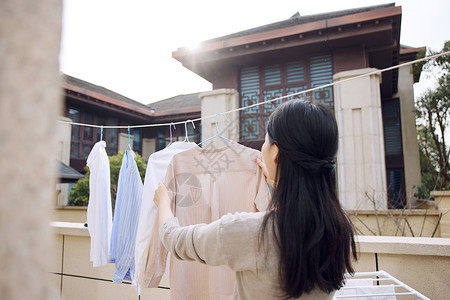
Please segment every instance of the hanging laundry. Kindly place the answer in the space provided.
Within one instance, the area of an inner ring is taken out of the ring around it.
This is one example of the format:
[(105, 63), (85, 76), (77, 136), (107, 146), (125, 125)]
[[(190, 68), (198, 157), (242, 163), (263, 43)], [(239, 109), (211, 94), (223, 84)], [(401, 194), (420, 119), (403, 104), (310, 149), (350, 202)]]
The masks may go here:
[(90, 171), (89, 184), (89, 201), (87, 211), (87, 218), (88, 230), (91, 238), (90, 259), (95, 267), (103, 265), (107, 263), (112, 227), (112, 212), (110, 186), (110, 171), (109, 160), (105, 149), (106, 145), (105, 141), (99, 141), (94, 146), (87, 159), (87, 165)]
[(135, 159), (136, 155), (133, 151), (127, 150), (123, 156), (121, 168), (119, 173), (116, 202), (115, 206), (110, 249), (108, 262), (115, 263), (116, 269), (113, 278), (113, 282), (122, 283), (123, 279), (130, 280), (134, 279), (135, 267), (135, 261), (134, 257), (136, 236), (140, 212), (141, 203), (143, 191), (143, 185)]
[[(165, 183), (169, 190), (173, 192), (173, 213), (179, 220), (181, 227), (200, 223), (210, 223), (228, 213), (266, 211), (270, 195), (264, 176), (260, 168), (256, 163), (256, 158), (261, 156), (259, 151), (232, 142), (228, 147), (217, 149), (203, 149), (198, 146), (174, 155), (167, 171)], [(189, 262), (177, 260), (172, 255), (170, 269), (170, 287), (171, 299), (232, 299), (235, 285), (235, 273), (227, 266), (210, 267), (196, 262)], [(149, 255), (146, 259), (147, 270), (144, 277), (140, 277), (140, 285), (147, 287), (157, 287), (164, 272), (166, 259), (168, 253), (159, 239), (157, 220), (156, 219), (151, 232)]]
[(157, 208), (153, 201), (154, 194), (160, 182), (164, 181), (169, 163), (174, 155), (181, 152), (189, 149), (197, 145), (195, 143), (187, 142), (174, 142), (164, 149), (154, 153), (150, 156), (148, 161), (143, 191), (141, 207), (136, 237), (135, 260), (135, 274), (133, 282), (133, 286), (137, 289), (138, 293), (141, 294), (141, 287), (148, 287), (143, 279), (142, 279), (148, 271), (149, 272), (146, 264), (149, 250), (149, 242), (153, 226), (157, 212)]

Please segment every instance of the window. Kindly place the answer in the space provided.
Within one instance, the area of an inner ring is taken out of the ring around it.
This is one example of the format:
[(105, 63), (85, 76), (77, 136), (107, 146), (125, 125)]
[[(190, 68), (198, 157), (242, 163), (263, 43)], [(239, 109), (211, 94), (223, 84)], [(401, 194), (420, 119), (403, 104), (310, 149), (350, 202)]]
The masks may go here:
[(404, 172), (401, 126), (399, 99), (382, 100), (382, 107), (383, 123), (385, 147), (386, 175), (387, 174), (388, 208), (399, 209), (404, 208), (406, 204), (405, 193)]
[(168, 138), (166, 138), (166, 128), (164, 127), (158, 127), (157, 133), (157, 137), (156, 150), (157, 151), (164, 149), (169, 143), (170, 141), (170, 137)]
[(387, 183), (388, 181), (388, 190), (389, 208), (396, 209), (402, 209), (405, 207), (404, 188), (404, 177), (403, 170), (396, 170), (388, 169), (387, 174), (388, 178)]
[(133, 131), (133, 150), (136, 152), (141, 153), (141, 129), (138, 128), (134, 128)]
[[(86, 160), (94, 144), (101, 139), (101, 128), (97, 128), (85, 126), (72, 125), (71, 144), (71, 150), (70, 155), (71, 159), (80, 160)], [(118, 119), (110, 117), (106, 118), (92, 114), (93, 113), (82, 111), (81, 109), (74, 107), (70, 107), (68, 110), (68, 116), (73, 122), (97, 125), (118, 125)], [(107, 148), (106, 148), (108, 155), (113, 155), (117, 154), (118, 140), (118, 129), (112, 129), (108, 128), (103, 130), (103, 138), (107, 143)]]
[[(171, 140), (170, 137), (170, 132), (172, 132), (172, 142), (179, 141), (185, 141), (186, 137), (186, 130), (184, 124), (180, 124), (170, 130), (168, 126), (160, 127), (157, 128), (156, 151), (161, 150), (168, 146)], [(201, 122), (196, 120), (195, 125), (195, 129), (189, 121), (186, 126), (187, 128), (187, 133), (189, 142), (199, 143), (201, 138)]]
[[(328, 55), (314, 56), (305, 59), (270, 65), (245, 67), (240, 70), (240, 87), (241, 107), (247, 106), (303, 91), (309, 88), (321, 86), (332, 82), (332, 55)], [(240, 117), (241, 120), (240, 141), (263, 140), (268, 119), (270, 115), (277, 106), (281, 104), (282, 100), (278, 100), (243, 110)], [(310, 100), (323, 103), (333, 108), (334, 106), (332, 88), (328, 87), (313, 92), (307, 96), (303, 94), (299, 97), (312, 99)]]
[[(71, 151), (70, 153), (71, 157), (78, 157), (80, 156), (80, 152), (79, 147), (80, 149), (80, 129), (81, 127), (77, 125), (72, 125), (71, 144)], [(80, 111), (76, 109), (70, 108), (69, 111), (69, 117), (72, 121), (73, 122), (80, 122)]]
[[(107, 153), (109, 156), (118, 154), (118, 136), (119, 132), (118, 128), (107, 128), (109, 129), (104, 129), (104, 141), (105, 139), (107, 145), (106, 149)], [(106, 123), (111, 126), (118, 125), (119, 125), (119, 121), (118, 118), (110, 117), (108, 117)], [(106, 139), (105, 137), (106, 134)]]
[[(194, 142), (197, 141), (197, 135), (196, 135), (194, 127), (190, 124), (188, 122), (187, 129), (187, 133), (188, 139), (190, 142)], [(184, 129), (183, 132), (185, 131)], [(184, 137), (183, 140), (185, 139)]]

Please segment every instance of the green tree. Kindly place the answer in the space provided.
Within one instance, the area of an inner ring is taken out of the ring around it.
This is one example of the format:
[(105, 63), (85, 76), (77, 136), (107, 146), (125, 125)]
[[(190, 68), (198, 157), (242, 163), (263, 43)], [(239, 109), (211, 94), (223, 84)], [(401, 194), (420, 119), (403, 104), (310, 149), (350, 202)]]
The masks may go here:
[(89, 169), (86, 165), (85, 170), (86, 170), (85, 177), (78, 180), (75, 186), (72, 188), (68, 198), (68, 205), (71, 206), (87, 206), (88, 204), (89, 192), (89, 176), (90, 174)]
[[(438, 87), (434, 90), (428, 89), (424, 94), (416, 100), (416, 111), (421, 168), (422, 172), (422, 181), (421, 185), (418, 189), (418, 196), (421, 198), (428, 198), (430, 190), (450, 189), (450, 150), (448, 138), (450, 127), (450, 55), (447, 55), (439, 57), (424, 64), (425, 70), (429, 71), (434, 68), (438, 68), (440, 72), (438, 79)], [(445, 52), (450, 50), (450, 41), (447, 41), (444, 46), (441, 52)], [(439, 52), (430, 51), (430, 56)]]
[[(76, 185), (72, 189), (68, 199), (68, 205), (73, 206), (87, 206), (89, 197), (89, 176), (90, 174), (88, 166), (85, 167), (86, 171), (85, 177), (77, 181)], [(117, 192), (118, 179), (123, 157), (125, 153), (125, 149), (114, 156), (109, 156), (110, 170), (111, 193), (112, 207), (114, 211)], [(142, 181), (145, 179), (146, 165), (143, 158), (137, 152), (135, 159)]]

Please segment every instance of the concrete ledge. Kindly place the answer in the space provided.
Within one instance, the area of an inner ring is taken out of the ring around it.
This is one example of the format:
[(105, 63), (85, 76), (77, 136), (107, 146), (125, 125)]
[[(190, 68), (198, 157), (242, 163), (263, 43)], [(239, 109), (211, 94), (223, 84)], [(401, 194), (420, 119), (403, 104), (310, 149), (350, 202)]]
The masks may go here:
[(371, 253), (413, 255), (438, 256), (450, 257), (450, 238), (433, 238), (411, 237), (375, 236), (356, 236), (356, 240), (359, 245), (359, 251), (362, 253)]
[(87, 210), (87, 206), (57, 206), (53, 209), (58, 210)]
[(405, 217), (410, 216), (439, 216), (440, 212), (438, 209), (404, 209), (392, 209), (390, 210), (379, 210), (376, 212), (373, 210), (346, 210), (347, 214), (351, 216), (356, 215), (381, 215), (379, 216), (392, 215), (399, 216), (401, 215)]
[[(374, 72), (378, 70), (377, 68), (363, 68), (361, 69), (350, 70), (348, 71), (343, 71), (336, 73), (333, 75), (333, 79), (334, 81), (338, 81), (344, 79), (358, 76), (369, 73)], [(380, 78), (380, 84), (381, 82), (381, 75), (379, 72), (378, 74), (374, 74), (375, 76), (379, 76)]]
[(84, 226), (84, 223), (59, 222), (50, 222), (50, 226), (52, 227), (54, 235), (55, 234), (61, 235), (82, 236), (89, 236), (88, 228)]
[(238, 92), (234, 89), (224, 88), (220, 88), (222, 89), (217, 89), (210, 91), (203, 92), (199, 94), (199, 98), (201, 99), (206, 97), (210, 97), (224, 94), (228, 94), (232, 95)]
[[(359, 249), (358, 250), (362, 253), (398, 254), (411, 255), (438, 256), (450, 257), (450, 238), (434, 238), (412, 237), (377, 236), (356, 236), (356, 242), (358, 243)], [(54, 234), (62, 235), (81, 236), (89, 236), (88, 228), (82, 223), (58, 222), (51, 222), (50, 225), (52, 227)]]
[(450, 191), (431, 191), (430, 195), (431, 193), (431, 195), (436, 197), (436, 196), (440, 197), (438, 196), (442, 197), (445, 196), (450, 197)]

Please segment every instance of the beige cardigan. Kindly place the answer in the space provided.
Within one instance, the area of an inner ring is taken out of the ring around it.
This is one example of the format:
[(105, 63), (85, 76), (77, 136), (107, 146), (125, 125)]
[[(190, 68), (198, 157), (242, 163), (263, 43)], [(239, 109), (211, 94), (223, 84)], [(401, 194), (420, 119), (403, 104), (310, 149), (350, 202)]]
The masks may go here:
[[(267, 248), (260, 248), (258, 243), (259, 231), (265, 212), (243, 213), (227, 214), (220, 219), (209, 224), (202, 224), (180, 227), (176, 217), (167, 220), (159, 227), (159, 234), (162, 242), (166, 248), (175, 257), (182, 260), (195, 261), (212, 266), (227, 265), (236, 272), (236, 284), (233, 299), (279, 299), (282, 294), (278, 280), (278, 254), (273, 235), (267, 231), (265, 239)], [(317, 300), (328, 299), (333, 299), (334, 293), (327, 294), (319, 290), (315, 290), (309, 294), (302, 295), (301, 299), (313, 299)]]

